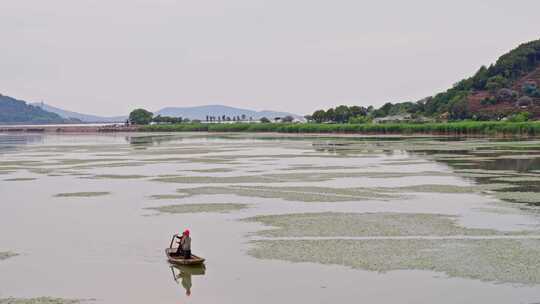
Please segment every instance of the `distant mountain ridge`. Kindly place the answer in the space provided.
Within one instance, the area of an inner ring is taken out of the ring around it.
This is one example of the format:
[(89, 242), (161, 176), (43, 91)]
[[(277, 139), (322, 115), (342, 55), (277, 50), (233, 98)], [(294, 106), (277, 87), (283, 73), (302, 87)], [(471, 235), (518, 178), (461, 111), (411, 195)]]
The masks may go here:
[(52, 124), (75, 123), (80, 123), (80, 120), (66, 119), (57, 114), (50, 112), (38, 107), (28, 104), (24, 101), (0, 94), (0, 124)]
[(127, 118), (127, 116), (106, 117), (88, 114), (84, 114), (63, 109), (56, 107), (41, 102), (39, 103), (32, 103), (32, 105), (40, 108), (46, 111), (51, 112), (57, 114), (63, 118), (68, 119), (77, 119), (83, 122), (88, 123), (105, 123), (124, 122)]
[[(107, 117), (82, 113), (67, 110), (41, 102), (37, 103), (29, 103), (6, 96), (0, 95), (0, 101), (4, 101), (0, 105), (0, 123), (37, 123), (42, 124), (53, 123), (117, 123), (124, 122), (129, 116), (122, 116)], [(264, 117), (271, 119), (279, 117), (291, 116), (299, 120), (304, 120), (303, 116), (291, 113), (267, 110), (259, 111), (252, 110), (221, 105), (207, 105), (203, 106), (183, 107), (166, 107), (157, 111), (153, 112), (155, 116), (159, 115), (164, 116), (180, 117), (192, 120), (206, 120), (207, 116), (211, 116), (220, 117), (224, 116), (232, 118), (235, 117), (244, 117), (247, 119), (259, 120)], [(16, 102), (18, 111), (12, 107)], [(26, 116), (22, 113), (34, 113)], [(4, 105), (5, 111), (1, 106)], [(8, 100), (10, 105), (8, 107)]]
[(205, 120), (207, 116), (226, 116), (233, 117), (245, 115), (245, 117), (255, 119), (253, 120), (258, 120), (264, 117), (271, 119), (278, 117), (290, 116), (303, 121), (303, 116), (291, 113), (265, 110), (263, 111), (258, 111), (233, 107), (221, 105), (207, 105), (205, 106), (183, 107), (166, 107), (154, 113), (155, 115), (179, 117), (192, 119)]

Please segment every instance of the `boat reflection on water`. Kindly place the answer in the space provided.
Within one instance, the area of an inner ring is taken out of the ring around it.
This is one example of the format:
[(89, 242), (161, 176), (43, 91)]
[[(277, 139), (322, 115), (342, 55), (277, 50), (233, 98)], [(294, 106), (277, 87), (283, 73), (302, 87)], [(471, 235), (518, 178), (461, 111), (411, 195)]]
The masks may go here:
[(171, 265), (170, 266), (174, 281), (181, 285), (185, 290), (186, 295), (189, 296), (191, 295), (192, 281), (192, 276), (204, 276), (206, 269), (203, 263), (202, 265), (191, 266)]

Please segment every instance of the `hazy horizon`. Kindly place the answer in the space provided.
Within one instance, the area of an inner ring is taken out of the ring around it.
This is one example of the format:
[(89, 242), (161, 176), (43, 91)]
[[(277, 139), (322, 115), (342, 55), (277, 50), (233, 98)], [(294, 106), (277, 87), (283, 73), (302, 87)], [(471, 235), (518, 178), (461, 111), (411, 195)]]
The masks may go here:
[(398, 1), (346, 1), (318, 2), (303, 0), (284, 1), (230, 0), (225, 2), (172, 0), (113, 0), (104, 2), (56, 0), (47, 1), (5, 0), (0, 5), (0, 34), (4, 45), (0, 49), (0, 93), (31, 102), (42, 102), (71, 111), (105, 116), (124, 115), (134, 108), (143, 107), (153, 111), (169, 106), (185, 107), (217, 104), (259, 110), (283, 111), (304, 114), (341, 104), (358, 105), (380, 105), (386, 102), (414, 101), (444, 90), (459, 80), (472, 75), (480, 66), (492, 63), (501, 55), (525, 42), (539, 38), (540, 21), (537, 17), (540, 1), (524, 0), (519, 4), (496, 0), (438, 2), (424, 0)]

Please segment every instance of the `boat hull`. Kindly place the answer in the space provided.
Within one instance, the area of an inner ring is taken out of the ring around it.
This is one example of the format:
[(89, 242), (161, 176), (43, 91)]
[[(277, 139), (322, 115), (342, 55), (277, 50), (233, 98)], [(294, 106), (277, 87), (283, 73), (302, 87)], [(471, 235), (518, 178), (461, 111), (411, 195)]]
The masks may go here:
[(174, 256), (176, 249), (171, 248), (167, 248), (165, 251), (167, 257), (169, 262), (173, 264), (180, 265), (200, 265), (204, 263), (205, 259), (192, 254), (190, 259), (186, 259), (180, 256)]

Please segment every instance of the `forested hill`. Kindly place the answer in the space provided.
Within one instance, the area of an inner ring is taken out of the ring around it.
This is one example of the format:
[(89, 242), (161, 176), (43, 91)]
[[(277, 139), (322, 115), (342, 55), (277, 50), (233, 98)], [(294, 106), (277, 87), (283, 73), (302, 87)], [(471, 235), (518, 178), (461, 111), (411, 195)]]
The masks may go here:
[(76, 121), (65, 119), (54, 113), (48, 112), (38, 107), (30, 105), (23, 101), (12, 98), (13, 97), (5, 96), (0, 94), (0, 124), (50, 124), (59, 123), (78, 122)]
[(540, 116), (540, 40), (535, 40), (521, 45), (515, 49), (500, 57), (495, 64), (488, 66), (482, 66), (475, 75), (459, 82), (452, 88), (425, 100), (423, 106), (423, 112), (427, 115), (438, 115), (446, 113), (453, 119), (466, 119), (474, 116), (487, 119), (497, 119), (512, 113), (523, 111), (528, 111), (536, 117)]
[(317, 110), (312, 115), (308, 115), (308, 120), (319, 122), (336, 122), (363, 123), (372, 121), (376, 119), (395, 121), (401, 119), (417, 122), (435, 121), (480, 120), (499, 120), (522, 121), (534, 119), (540, 119), (540, 40), (535, 40), (521, 45), (506, 54), (502, 55), (496, 62), (487, 67), (483, 65), (473, 77), (459, 81), (451, 88), (446, 91), (415, 102), (411, 101), (394, 103), (389, 102), (380, 107), (347, 106), (343, 105), (325, 110)]

